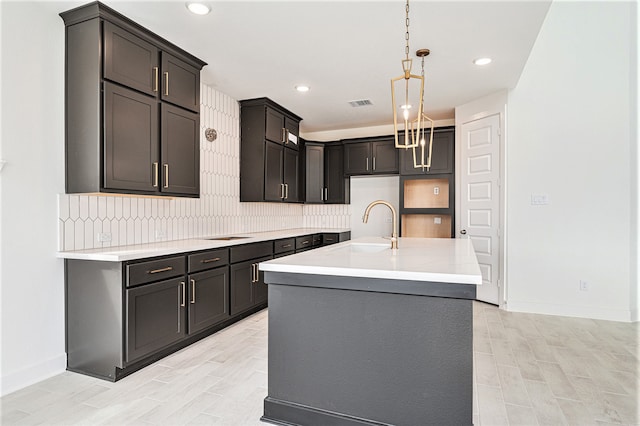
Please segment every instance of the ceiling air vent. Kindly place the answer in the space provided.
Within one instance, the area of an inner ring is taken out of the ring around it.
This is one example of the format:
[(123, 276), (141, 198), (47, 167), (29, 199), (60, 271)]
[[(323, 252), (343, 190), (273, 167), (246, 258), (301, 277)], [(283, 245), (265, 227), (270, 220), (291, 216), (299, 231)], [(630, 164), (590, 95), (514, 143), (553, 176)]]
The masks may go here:
[(359, 100), (349, 101), (349, 104), (353, 107), (361, 107), (366, 106), (373, 105), (371, 101), (369, 99), (365, 99), (363, 100)]

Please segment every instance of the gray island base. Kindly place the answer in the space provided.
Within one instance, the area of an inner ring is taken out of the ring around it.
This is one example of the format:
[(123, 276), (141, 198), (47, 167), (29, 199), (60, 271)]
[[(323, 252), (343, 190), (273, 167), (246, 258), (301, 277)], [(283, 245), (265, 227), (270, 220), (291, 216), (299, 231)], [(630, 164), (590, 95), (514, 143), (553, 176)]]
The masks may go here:
[(475, 297), (476, 284), (465, 284), (360, 277), (271, 272), (265, 266), (265, 280), (268, 284), (269, 300), (268, 393), (264, 401), (263, 422), (286, 425), (472, 425), (472, 301)]

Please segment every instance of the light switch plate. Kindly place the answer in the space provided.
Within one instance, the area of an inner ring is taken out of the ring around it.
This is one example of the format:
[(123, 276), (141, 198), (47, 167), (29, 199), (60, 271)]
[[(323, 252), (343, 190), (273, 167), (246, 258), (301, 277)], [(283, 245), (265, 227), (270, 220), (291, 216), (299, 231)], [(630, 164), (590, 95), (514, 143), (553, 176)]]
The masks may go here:
[(548, 205), (549, 203), (549, 198), (548, 194), (531, 194), (531, 205)]
[(100, 242), (110, 242), (112, 238), (111, 237), (111, 233), (102, 232), (98, 232), (100, 233), (97, 233), (97, 241)]

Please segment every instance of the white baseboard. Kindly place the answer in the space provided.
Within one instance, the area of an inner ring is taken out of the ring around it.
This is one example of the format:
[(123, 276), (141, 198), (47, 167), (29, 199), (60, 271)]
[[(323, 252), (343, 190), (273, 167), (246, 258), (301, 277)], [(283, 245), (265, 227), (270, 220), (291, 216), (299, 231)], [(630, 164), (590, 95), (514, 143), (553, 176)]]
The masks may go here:
[(66, 352), (59, 356), (28, 367), (16, 372), (13, 372), (5, 375), (4, 372), (0, 380), (0, 396), (4, 396), (28, 386), (56, 375), (62, 373), (66, 370)]
[(506, 305), (506, 311), (562, 316), (571, 317), (586, 318), (624, 322), (628, 322), (637, 321), (637, 315), (634, 316), (630, 310), (621, 310), (605, 308), (594, 306), (560, 305), (541, 303), (521, 302), (509, 300)]

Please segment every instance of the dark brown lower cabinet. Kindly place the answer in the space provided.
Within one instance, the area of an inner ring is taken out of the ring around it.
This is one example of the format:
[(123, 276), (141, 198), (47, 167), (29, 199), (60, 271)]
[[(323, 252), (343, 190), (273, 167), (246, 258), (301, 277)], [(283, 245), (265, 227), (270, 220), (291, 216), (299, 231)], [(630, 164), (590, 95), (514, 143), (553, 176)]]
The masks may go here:
[(267, 292), (266, 285), (263, 278), (263, 273), (258, 270), (258, 263), (272, 259), (271, 255), (260, 258), (242, 262), (231, 265), (230, 269), (231, 273), (231, 281), (230, 304), (231, 315), (237, 314), (267, 301)]
[(188, 320), (188, 333), (191, 334), (205, 329), (210, 326), (214, 325), (230, 317), (228, 298), (229, 292), (229, 278), (228, 267), (224, 267), (189, 275)]
[(184, 279), (176, 278), (126, 290), (126, 361), (130, 363), (147, 355), (181, 340), (186, 334), (186, 288)]

